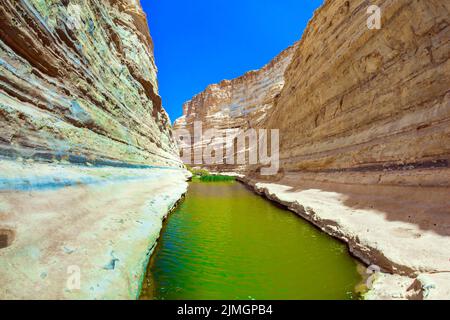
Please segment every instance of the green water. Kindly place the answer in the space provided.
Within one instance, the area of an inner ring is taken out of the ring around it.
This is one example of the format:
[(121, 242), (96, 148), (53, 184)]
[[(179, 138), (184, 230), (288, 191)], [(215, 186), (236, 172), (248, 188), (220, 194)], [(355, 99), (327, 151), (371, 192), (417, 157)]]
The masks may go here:
[(192, 182), (185, 200), (169, 218), (149, 267), (142, 294), (142, 299), (187, 299), (192, 300), (203, 299), (356, 299), (355, 287), (361, 280), (357, 267), (357, 262), (349, 255), (345, 246), (312, 226), (291, 212), (277, 206), (250, 191), (238, 182), (216, 182), (212, 183)]

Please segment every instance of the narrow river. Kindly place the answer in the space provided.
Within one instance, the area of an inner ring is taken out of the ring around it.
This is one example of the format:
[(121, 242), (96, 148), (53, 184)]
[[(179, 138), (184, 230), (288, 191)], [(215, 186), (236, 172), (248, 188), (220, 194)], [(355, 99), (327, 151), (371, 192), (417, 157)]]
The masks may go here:
[(356, 299), (355, 286), (362, 281), (357, 269), (358, 262), (349, 255), (345, 245), (318, 230), (291, 212), (281, 208), (255, 194), (238, 182), (192, 182), (186, 199), (168, 219), (158, 246), (150, 263), (141, 298), (146, 299), (191, 299), (325, 299)]

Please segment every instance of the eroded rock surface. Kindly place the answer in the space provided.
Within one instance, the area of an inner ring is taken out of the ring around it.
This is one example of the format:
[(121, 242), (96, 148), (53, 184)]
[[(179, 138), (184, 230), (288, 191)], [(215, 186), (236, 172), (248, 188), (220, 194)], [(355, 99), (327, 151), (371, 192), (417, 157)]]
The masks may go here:
[(187, 190), (185, 171), (170, 168), (140, 169), (105, 167), (101, 168), (84, 166), (77, 167), (52, 164), (31, 165), (2, 160), (0, 169), (14, 172), (14, 177), (3, 179), (0, 188), (0, 241), (3, 235), (7, 235), (8, 246), (0, 249), (0, 298), (5, 299), (137, 299), (150, 257), (156, 245), (164, 219)]
[(213, 84), (207, 87), (206, 90), (197, 95), (183, 105), (183, 116), (176, 120), (174, 127), (192, 129), (194, 121), (204, 121), (203, 128), (209, 128), (216, 127), (220, 129), (227, 129), (235, 127), (245, 127), (243, 128), (255, 127), (266, 115), (272, 108), (277, 97), (284, 85), (284, 72), (290, 63), (296, 47), (295, 45), (285, 50), (262, 68), (258, 70), (251, 71), (238, 78), (231, 80), (225, 80), (217, 84)]
[(1, 0), (0, 12), (0, 120), (2, 124), (0, 131), (0, 154), (12, 157), (40, 160), (70, 160), (71, 162), (101, 164), (113, 162), (152, 165), (179, 166), (176, 148), (171, 137), (170, 121), (162, 106), (158, 91), (152, 41), (148, 29), (145, 16), (138, 2), (130, 0), (90, 1), (41, 1), (35, 0), (13, 1)]
[[(285, 74), (286, 82), (271, 116), (265, 119), (264, 127), (281, 129), (281, 153), (282, 167), (286, 170), (333, 173), (367, 171), (378, 172), (382, 184), (397, 184), (419, 184), (414, 178), (414, 170), (433, 168), (448, 168), (450, 156), (450, 94), (448, 85), (450, 81), (449, 20), (450, 4), (440, 1), (374, 1), (381, 8), (382, 26), (380, 30), (368, 30), (365, 23), (368, 17), (366, 1), (328, 1), (315, 13)], [(426, 184), (449, 185), (449, 180), (443, 181), (435, 173)], [(399, 171), (399, 179), (384, 180), (384, 171)], [(412, 171), (408, 178), (402, 171)]]

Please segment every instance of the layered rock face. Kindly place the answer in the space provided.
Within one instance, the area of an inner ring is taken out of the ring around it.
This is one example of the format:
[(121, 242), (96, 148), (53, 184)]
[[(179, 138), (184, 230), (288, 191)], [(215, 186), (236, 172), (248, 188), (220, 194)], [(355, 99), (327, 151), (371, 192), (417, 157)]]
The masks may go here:
[(148, 29), (145, 16), (138, 2), (130, 0), (88, 1), (4, 1), (0, 2), (0, 117), (0, 154), (7, 157), (41, 160), (68, 160), (72, 162), (98, 164), (118, 163), (173, 166), (179, 165), (176, 147), (171, 136), (170, 122), (162, 106), (158, 91), (152, 41)]
[(431, 185), (449, 185), (449, 176), (434, 175), (428, 179), (421, 169), (433, 167), (448, 167), (450, 158), (450, 92), (449, 30), (448, 23), (450, 4), (440, 1), (374, 1), (381, 9), (381, 30), (368, 30), (365, 23), (368, 17), (366, 1), (350, 1), (328, 1), (316, 13), (308, 27), (285, 75), (286, 83), (272, 113), (262, 125), (281, 130), (281, 153), (282, 167), (288, 171), (325, 172), (329, 175), (339, 172), (378, 171), (381, 175), (379, 183), (394, 184), (419, 184), (413, 173), (408, 181), (402, 173), (400, 178), (384, 178), (384, 171), (417, 170), (423, 177), (422, 182)]
[[(201, 122), (203, 131), (212, 128), (218, 129), (217, 136), (226, 136), (226, 130), (239, 128), (244, 130), (258, 127), (273, 108), (274, 104), (284, 85), (284, 73), (291, 61), (297, 44), (286, 49), (261, 69), (249, 72), (238, 78), (231, 80), (225, 80), (219, 83), (208, 86), (205, 91), (197, 95), (183, 105), (183, 116), (175, 121), (174, 130), (186, 129), (191, 133), (192, 145), (196, 148), (200, 143), (203, 147), (210, 141), (202, 140), (195, 145), (194, 122)], [(234, 165), (210, 165), (209, 168), (224, 170), (243, 169), (246, 167)], [(225, 139), (217, 139), (212, 143), (225, 143)], [(243, 150), (235, 150), (238, 152)]]
[[(373, 286), (367, 298), (448, 298), (450, 294), (448, 267), (450, 228), (450, 171), (449, 167), (450, 155), (450, 30), (449, 26), (450, 4), (439, 0), (424, 1), (392, 0), (364, 1), (328, 0), (314, 15), (294, 52), (283, 78), (284, 85), (271, 107), (264, 110), (257, 118), (248, 116), (233, 124), (240, 126), (280, 130), (280, 155), (281, 169), (279, 174), (267, 177), (260, 174), (261, 165), (243, 166), (246, 176), (240, 179), (265, 196), (284, 205), (330, 234), (347, 242), (352, 253), (368, 264), (376, 264), (386, 273)], [(224, 129), (228, 124), (228, 118), (218, 111), (212, 89), (185, 105), (185, 117), (178, 122), (185, 123), (185, 119), (198, 118)], [(367, 9), (376, 4), (381, 10), (381, 29), (369, 29), (366, 22), (374, 12)], [(266, 95), (250, 88), (245, 94), (250, 97)], [(217, 166), (219, 170), (227, 170), (229, 166)]]
[(296, 46), (292, 46), (285, 50), (261, 69), (249, 72), (238, 78), (231, 80), (225, 80), (219, 83), (208, 86), (205, 91), (197, 95), (183, 105), (183, 116), (175, 121), (174, 129), (187, 128), (192, 129), (194, 121), (203, 121), (203, 128), (211, 128), (215, 127), (219, 129), (242, 128), (254, 127), (258, 125), (273, 106), (275, 101), (276, 96), (280, 93), (284, 85), (284, 72), (290, 63), (295, 50)]
[[(378, 264), (382, 270), (415, 278), (420, 274), (421, 298), (448, 298), (450, 294), (450, 280), (447, 273), (450, 237), (450, 204), (448, 198), (450, 191), (450, 50), (450, 3), (441, 1), (347, 1), (329, 0), (315, 13), (285, 74), (285, 85), (271, 115), (266, 118), (262, 126), (280, 129), (280, 155), (284, 176), (276, 183), (291, 187), (281, 191), (275, 186), (261, 186), (269, 195), (279, 199), (288, 199), (289, 206), (296, 212), (317, 224), (326, 231), (348, 242), (352, 252), (368, 263)], [(377, 284), (368, 297), (411, 298), (411, 279), (402, 286), (386, 280), (390, 285)], [(366, 26), (369, 5), (378, 5), (381, 10), (381, 29), (369, 30)]]
[(173, 139), (169, 119), (162, 106), (158, 91), (152, 41), (145, 16), (137, 0), (83, 0), (79, 1), (25, 0), (0, 0), (0, 299), (137, 299), (150, 256), (159, 236), (163, 220), (187, 189), (186, 176)]

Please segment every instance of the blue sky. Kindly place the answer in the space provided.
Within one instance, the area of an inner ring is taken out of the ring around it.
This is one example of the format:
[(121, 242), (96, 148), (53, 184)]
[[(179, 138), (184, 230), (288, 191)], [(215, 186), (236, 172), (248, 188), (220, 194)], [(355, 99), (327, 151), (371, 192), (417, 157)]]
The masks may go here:
[(182, 115), (182, 104), (205, 89), (207, 85), (219, 82), (224, 79), (232, 79), (241, 75), (250, 70), (261, 68), (280, 52), (301, 38), (303, 32), (315, 9), (321, 5), (324, 0), (140, 0), (148, 18), (150, 29), (155, 45), (155, 58), (159, 71), (158, 75), (160, 94), (163, 100), (163, 105), (173, 121)]

